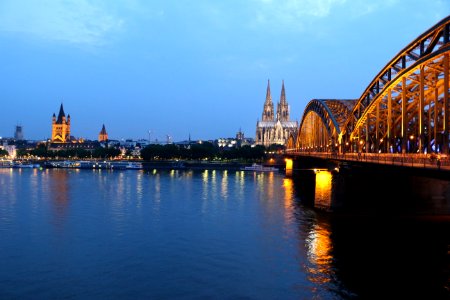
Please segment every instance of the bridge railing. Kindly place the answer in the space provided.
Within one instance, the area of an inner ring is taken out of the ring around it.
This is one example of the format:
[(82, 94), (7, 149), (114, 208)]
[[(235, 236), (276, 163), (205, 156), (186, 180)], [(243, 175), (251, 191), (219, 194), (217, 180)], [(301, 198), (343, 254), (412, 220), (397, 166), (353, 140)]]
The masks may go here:
[(419, 168), (450, 169), (450, 159), (448, 156), (439, 154), (412, 154), (390, 153), (347, 153), (343, 154), (327, 152), (300, 152), (293, 150), (287, 150), (286, 155), (317, 157), (325, 159), (332, 159), (346, 161), (355, 161), (394, 165), (402, 166), (417, 167)]

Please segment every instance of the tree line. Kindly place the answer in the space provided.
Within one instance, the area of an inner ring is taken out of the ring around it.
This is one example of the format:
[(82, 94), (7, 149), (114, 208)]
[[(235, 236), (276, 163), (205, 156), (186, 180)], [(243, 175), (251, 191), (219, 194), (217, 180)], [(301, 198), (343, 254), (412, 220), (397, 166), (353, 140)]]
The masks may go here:
[(265, 159), (266, 153), (266, 147), (259, 145), (252, 147), (248, 145), (245, 145), (239, 148), (226, 149), (222, 147), (218, 147), (209, 142), (204, 142), (200, 144), (192, 144), (187, 147), (175, 145), (176, 144), (158, 145), (149, 145), (141, 150), (141, 156), (143, 159), (148, 161), (153, 160), (176, 159), (187, 160), (199, 160), (203, 159), (214, 160), (226, 159), (245, 160), (249, 161), (256, 160), (261, 160)]
[[(187, 146), (183, 145), (169, 144), (164, 145), (156, 144), (149, 145), (141, 150), (141, 158), (146, 161), (157, 160), (168, 160), (172, 159), (189, 160), (229, 160), (260, 161), (266, 159), (270, 153), (277, 152), (285, 148), (280, 145), (272, 145), (267, 148), (261, 145), (252, 146), (246, 145), (236, 148), (229, 148), (219, 147), (210, 142), (192, 144)], [(35, 149), (29, 150), (22, 148), (17, 149), (16, 156), (21, 157), (33, 156), (52, 159), (57, 158), (73, 158), (86, 159), (90, 158), (103, 159), (108, 159), (117, 157), (122, 153), (119, 149), (114, 147), (106, 148), (100, 146), (90, 150), (82, 149), (48, 150), (46, 144), (39, 144)], [(0, 156), (7, 156), (8, 152), (4, 150), (0, 150)], [(132, 155), (128, 149), (126, 155)]]
[(46, 158), (77, 158), (84, 159), (88, 158), (105, 159), (116, 157), (122, 152), (116, 148), (110, 148), (96, 147), (91, 151), (84, 149), (78, 149), (52, 150), (48, 150), (46, 144), (39, 144), (35, 149), (29, 150), (22, 148), (17, 149), (16, 156), (19, 157), (34, 156)]

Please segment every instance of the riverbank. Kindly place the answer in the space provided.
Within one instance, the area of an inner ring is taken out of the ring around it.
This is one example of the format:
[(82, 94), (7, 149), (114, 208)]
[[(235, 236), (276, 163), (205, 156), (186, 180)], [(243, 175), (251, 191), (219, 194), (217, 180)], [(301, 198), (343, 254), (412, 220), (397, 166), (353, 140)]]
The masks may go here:
[[(170, 169), (181, 170), (185, 169), (192, 170), (223, 170), (238, 171), (247, 166), (251, 166), (253, 162), (235, 161), (228, 162), (216, 161), (200, 161), (196, 160), (188, 161), (162, 160), (154, 161), (128, 160), (123, 161), (111, 160), (35, 160), (14, 160), (16, 161), (9, 160), (0, 166), (6, 168), (10, 167), (19, 168), (31, 167), (38, 168), (69, 168), (92, 169), (142, 169), (146, 170), (161, 169)], [(268, 166), (277, 168), (280, 170), (284, 170), (285, 166), (280, 164), (268, 164), (262, 163), (263, 166)]]
[[(238, 171), (247, 166), (251, 166), (253, 164), (250, 162), (238, 162), (234, 161), (232, 162), (210, 161), (150, 161), (148, 162), (142, 162), (144, 169), (180, 169), (203, 170), (223, 170)], [(277, 164), (263, 164), (261, 165), (268, 166), (272, 166), (277, 168), (280, 170), (284, 170), (285, 166)]]

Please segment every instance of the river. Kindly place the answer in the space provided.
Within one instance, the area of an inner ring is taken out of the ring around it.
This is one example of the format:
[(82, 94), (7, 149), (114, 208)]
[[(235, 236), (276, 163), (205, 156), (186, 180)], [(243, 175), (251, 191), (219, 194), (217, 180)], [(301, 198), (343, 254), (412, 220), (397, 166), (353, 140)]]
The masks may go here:
[(61, 169), (0, 169), (0, 299), (320, 299), (399, 298), (448, 299), (450, 286), (449, 221), (441, 218), (421, 219), (398, 217), (365, 217), (330, 213), (312, 208), (302, 203), (298, 184), (280, 173), (264, 173), (218, 170), (193, 171), (185, 170), (126, 170), (120, 171)]

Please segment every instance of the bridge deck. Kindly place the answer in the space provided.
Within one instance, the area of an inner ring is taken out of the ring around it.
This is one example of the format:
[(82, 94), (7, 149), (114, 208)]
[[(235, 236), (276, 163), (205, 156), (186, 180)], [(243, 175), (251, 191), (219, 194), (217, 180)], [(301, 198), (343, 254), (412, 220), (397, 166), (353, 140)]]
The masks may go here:
[(288, 156), (300, 157), (301, 156), (343, 161), (362, 162), (409, 167), (430, 169), (450, 171), (450, 157), (442, 155), (416, 154), (401, 154), (399, 153), (393, 154), (355, 153), (348, 153), (342, 154), (336, 153), (314, 152), (297, 152), (289, 151), (285, 153)]

